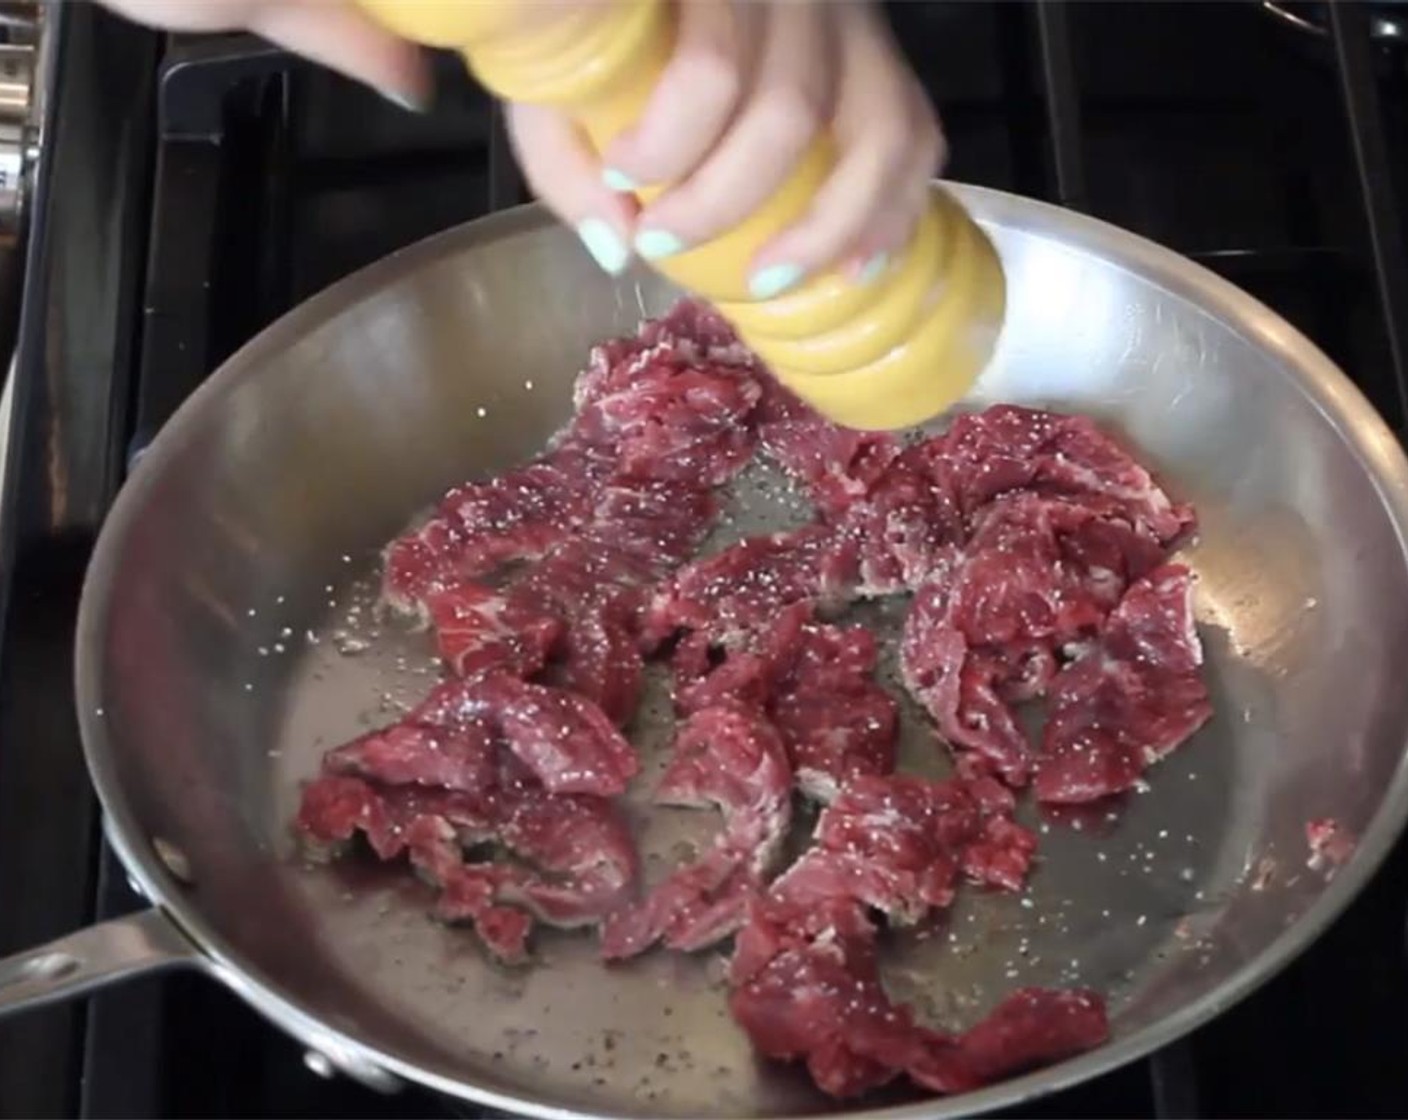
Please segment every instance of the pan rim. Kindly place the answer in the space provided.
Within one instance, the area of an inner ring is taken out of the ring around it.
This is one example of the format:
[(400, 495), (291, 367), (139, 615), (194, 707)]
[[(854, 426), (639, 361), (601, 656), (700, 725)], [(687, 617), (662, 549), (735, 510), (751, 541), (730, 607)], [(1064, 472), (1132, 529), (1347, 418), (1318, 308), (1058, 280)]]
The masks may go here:
[[(322, 1022), (316, 1010), (280, 988), (213, 927), (141, 839), (140, 827), (112, 764), (105, 723), (98, 713), (103, 671), (99, 640), (108, 610), (116, 564), (136, 515), (195, 422), (275, 354), (407, 274), (479, 243), (543, 228), (554, 221), (540, 204), (528, 204), (445, 230), (380, 259), (312, 296), (256, 335), (207, 377), (156, 436), (113, 504), (100, 533), (84, 581), (76, 630), (75, 675), (80, 732), (89, 773), (108, 822), (108, 840), (145, 895), (190, 938), (208, 969), (276, 1024), (316, 1050), (370, 1064), (445, 1094), (524, 1115), (561, 1120), (584, 1120), (600, 1115), (467, 1083), (366, 1043)], [(1359, 388), (1310, 340), (1260, 301), (1195, 262), (1159, 244), (1087, 215), (990, 188), (947, 182), (981, 225), (995, 225), (1048, 239), (1141, 277), (1247, 338), (1279, 362), (1366, 470), (1392, 523), (1404, 561), (1408, 567), (1408, 455)], [(1351, 859), (1303, 914), (1215, 988), (1167, 1016), (1085, 1055), (968, 1094), (848, 1113), (892, 1120), (913, 1120), (988, 1112), (1071, 1087), (1144, 1057), (1204, 1025), (1270, 980), (1322, 935), (1374, 875), (1408, 823), (1408, 732), (1404, 728), (1404, 749), (1380, 807)]]

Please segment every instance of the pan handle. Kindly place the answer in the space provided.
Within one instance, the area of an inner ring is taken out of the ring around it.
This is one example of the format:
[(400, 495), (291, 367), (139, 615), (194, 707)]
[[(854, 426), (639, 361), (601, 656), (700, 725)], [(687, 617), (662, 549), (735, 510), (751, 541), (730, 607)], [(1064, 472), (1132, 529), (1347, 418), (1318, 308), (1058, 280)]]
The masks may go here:
[(72, 997), (132, 976), (179, 966), (199, 965), (204, 959), (161, 910), (155, 908), (97, 924), (41, 946), (0, 959), (0, 1016)]

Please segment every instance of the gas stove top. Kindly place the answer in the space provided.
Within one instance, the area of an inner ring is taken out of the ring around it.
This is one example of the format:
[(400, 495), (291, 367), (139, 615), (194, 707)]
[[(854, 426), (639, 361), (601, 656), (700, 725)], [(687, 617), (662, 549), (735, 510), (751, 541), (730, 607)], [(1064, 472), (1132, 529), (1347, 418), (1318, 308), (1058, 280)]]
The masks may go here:
[[(43, 188), (34, 206), (0, 539), (0, 953), (139, 906), (104, 845), (78, 747), (70, 671), (73, 620), (84, 565), (98, 526), (129, 465), (172, 411), (233, 349), (294, 304), (387, 251), (525, 198), (492, 104), (445, 58), (436, 110), (418, 117), (241, 35), (175, 41), (127, 26), (87, 5), (58, 8), (53, 117), (45, 139)], [(901, 40), (943, 113), (953, 152), (952, 177), (1062, 202), (1165, 243), (1234, 280), (1290, 319), (1341, 364), (1399, 431), (1408, 431), (1408, 249), (1401, 224), (1408, 83), (1404, 56), (1367, 5), (1239, 4), (906, 3), (891, 7)], [(1022, 1109), (1019, 1116), (1174, 1116), (1408, 1114), (1408, 844), (1402, 844), (1370, 887), (1320, 943), (1270, 984), (1197, 1034), (1121, 1071)], [(391, 1099), (335, 1077), (223, 990), (192, 976), (143, 980), (79, 1002), (0, 1023), (0, 1115), (303, 1116), (484, 1115), (416, 1088)]]

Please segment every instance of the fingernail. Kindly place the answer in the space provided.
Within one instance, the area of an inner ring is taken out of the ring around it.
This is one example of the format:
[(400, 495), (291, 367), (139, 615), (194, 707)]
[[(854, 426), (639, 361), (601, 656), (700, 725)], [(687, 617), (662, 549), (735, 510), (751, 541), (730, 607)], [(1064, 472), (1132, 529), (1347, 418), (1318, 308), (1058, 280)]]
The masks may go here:
[(890, 258), (887, 252), (881, 251), (872, 256), (863, 266), (857, 274), (857, 279), (861, 285), (868, 285), (878, 278), (885, 270), (889, 264)]
[(784, 263), (768, 266), (753, 274), (749, 282), (750, 291), (756, 299), (765, 300), (775, 297), (795, 285), (802, 277), (802, 269), (796, 265)]
[(629, 260), (629, 252), (622, 239), (606, 221), (598, 218), (589, 218), (577, 225), (577, 233), (586, 248), (599, 266), (610, 275), (619, 275), (625, 268)]
[(614, 168), (606, 167), (602, 173), (603, 182), (610, 190), (620, 193), (632, 193), (638, 188), (634, 180), (624, 173)]
[(634, 243), (637, 252), (647, 260), (660, 260), (681, 252), (684, 248), (684, 242), (676, 235), (667, 231), (658, 229), (644, 229), (637, 233)]

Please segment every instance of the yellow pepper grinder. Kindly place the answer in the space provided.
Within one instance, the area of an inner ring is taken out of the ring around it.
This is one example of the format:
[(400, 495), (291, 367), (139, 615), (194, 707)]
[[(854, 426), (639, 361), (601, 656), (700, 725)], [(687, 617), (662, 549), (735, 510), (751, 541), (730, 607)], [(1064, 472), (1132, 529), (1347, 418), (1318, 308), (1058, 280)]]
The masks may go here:
[[(992, 355), (1006, 306), (1004, 276), (993, 246), (955, 199), (938, 185), (910, 243), (879, 276), (865, 284), (832, 270), (781, 296), (761, 301), (750, 298), (746, 274), (760, 246), (801, 217), (834, 165), (834, 145), (821, 138), (771, 200), (724, 235), (658, 263), (659, 270), (678, 285), (713, 302), (746, 342), (795, 393), (837, 423), (861, 429), (897, 429), (921, 423), (944, 411), (966, 393)], [(575, 118), (599, 151), (635, 122), (673, 51), (676, 0), (358, 0), (375, 19), (410, 41), (461, 51), (476, 78), (502, 99), (557, 107)], [(664, 190), (658, 185), (638, 192), (645, 201)]]

